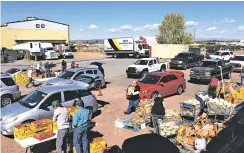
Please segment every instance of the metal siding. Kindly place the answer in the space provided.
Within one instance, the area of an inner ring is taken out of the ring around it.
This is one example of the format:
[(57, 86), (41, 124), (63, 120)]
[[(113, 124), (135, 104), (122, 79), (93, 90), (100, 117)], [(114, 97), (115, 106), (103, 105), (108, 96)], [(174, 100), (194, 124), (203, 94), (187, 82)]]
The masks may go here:
[[(56, 23), (40, 20), (34, 20), (32, 21), (21, 22), (13, 23), (9, 23), (7, 27), (10, 29), (28, 29), (43, 30), (43, 29), (50, 30), (68, 30), (68, 28), (69, 26)], [(40, 28), (36, 28), (36, 24), (40, 24)], [(41, 28), (41, 24), (45, 24), (45, 28)]]

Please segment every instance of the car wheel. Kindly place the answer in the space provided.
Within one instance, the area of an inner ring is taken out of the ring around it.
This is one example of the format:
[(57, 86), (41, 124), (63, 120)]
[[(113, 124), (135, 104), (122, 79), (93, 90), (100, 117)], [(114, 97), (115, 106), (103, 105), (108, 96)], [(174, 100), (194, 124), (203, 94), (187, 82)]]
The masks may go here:
[(127, 74), (127, 78), (131, 78), (131, 75)]
[(231, 73), (229, 73), (226, 75), (226, 79), (230, 79), (231, 77)]
[(20, 124), (30, 123), (36, 120), (27, 120), (23, 122)]
[(158, 92), (153, 92), (151, 96), (151, 98), (156, 99), (154, 98), (158, 97)]
[(182, 85), (180, 85), (177, 89), (177, 94), (180, 95), (182, 94), (184, 90)]
[(97, 90), (102, 88), (102, 84), (101, 81), (95, 81), (94, 86), (95, 89)]
[(165, 72), (166, 71), (165, 67), (161, 66), (160, 70), (161, 72)]
[(66, 57), (64, 54), (63, 58), (65, 59)]
[(3, 107), (12, 103), (13, 102), (13, 98), (12, 95), (9, 94), (1, 96), (1, 107)]
[(118, 54), (114, 54), (114, 58), (119, 58), (119, 55)]
[(134, 56), (138, 59), (140, 58), (140, 55), (138, 53)]
[(148, 73), (149, 72), (145, 70), (144, 72), (143, 70), (141, 77), (143, 77), (147, 75)]
[(185, 63), (183, 66), (184, 71), (185, 70), (187, 69), (187, 65)]
[(91, 120), (93, 116), (93, 108), (90, 106), (89, 106), (85, 108), (89, 110), (89, 120)]

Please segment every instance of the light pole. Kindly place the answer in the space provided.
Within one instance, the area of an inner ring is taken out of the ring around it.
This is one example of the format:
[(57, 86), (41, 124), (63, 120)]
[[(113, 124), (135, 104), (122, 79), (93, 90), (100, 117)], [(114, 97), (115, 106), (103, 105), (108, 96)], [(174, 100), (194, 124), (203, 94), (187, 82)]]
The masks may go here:
[(217, 66), (220, 68), (221, 77), (223, 88), (224, 98), (225, 96), (225, 90), (223, 77), (222, 68), (221, 66)]

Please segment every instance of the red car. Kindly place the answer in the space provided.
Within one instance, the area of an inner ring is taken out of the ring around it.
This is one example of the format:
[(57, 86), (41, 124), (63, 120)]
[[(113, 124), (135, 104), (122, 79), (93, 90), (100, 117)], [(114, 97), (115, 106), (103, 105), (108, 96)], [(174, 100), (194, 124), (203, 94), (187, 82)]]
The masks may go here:
[(138, 80), (137, 84), (140, 88), (141, 91), (140, 96), (141, 99), (145, 99), (156, 98), (159, 94), (163, 97), (171, 95), (176, 93), (181, 95), (186, 88), (186, 82), (184, 78), (184, 73), (179, 71), (169, 71), (167, 72), (159, 72), (151, 73), (147, 75), (139, 80)]

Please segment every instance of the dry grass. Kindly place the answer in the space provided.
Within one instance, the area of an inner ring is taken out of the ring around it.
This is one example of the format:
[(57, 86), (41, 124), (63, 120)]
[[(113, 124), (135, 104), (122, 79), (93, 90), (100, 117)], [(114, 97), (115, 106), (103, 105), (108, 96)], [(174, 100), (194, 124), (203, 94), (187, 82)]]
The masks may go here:
[(74, 53), (73, 52), (74, 58), (85, 59), (86, 59), (97, 58), (95, 59), (100, 58), (107, 58), (105, 57), (107, 56), (102, 53), (98, 52), (83, 52), (79, 51)]

